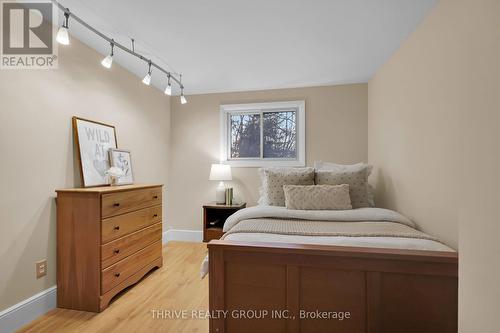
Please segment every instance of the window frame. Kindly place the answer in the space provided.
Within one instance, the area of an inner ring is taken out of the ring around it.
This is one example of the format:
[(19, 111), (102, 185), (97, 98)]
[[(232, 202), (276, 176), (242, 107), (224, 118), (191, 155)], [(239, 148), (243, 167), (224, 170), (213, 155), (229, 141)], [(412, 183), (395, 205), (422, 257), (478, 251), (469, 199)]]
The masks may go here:
[[(270, 102), (264, 103), (226, 104), (220, 106), (220, 161), (235, 167), (259, 167), (282, 166), (292, 167), (305, 166), (305, 100), (298, 100), (296, 101)], [(296, 145), (297, 157), (293, 159), (285, 158), (263, 158), (264, 143), (263, 136), (263, 114), (269, 112), (290, 111), (290, 109), (296, 109)], [(236, 114), (260, 114), (260, 157), (256, 158), (251, 157), (241, 158), (230, 158), (231, 141), (230, 137), (230, 116)]]

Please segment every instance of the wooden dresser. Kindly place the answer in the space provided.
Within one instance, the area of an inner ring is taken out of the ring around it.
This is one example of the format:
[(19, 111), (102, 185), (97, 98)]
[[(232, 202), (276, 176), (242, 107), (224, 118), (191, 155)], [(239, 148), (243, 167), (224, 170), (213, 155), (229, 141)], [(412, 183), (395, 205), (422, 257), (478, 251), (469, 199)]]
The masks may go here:
[(57, 306), (61, 308), (97, 312), (104, 310), (114, 296), (127, 287), (137, 282), (151, 269), (162, 266), (162, 185), (133, 185), (67, 189), (56, 190), (57, 194)]

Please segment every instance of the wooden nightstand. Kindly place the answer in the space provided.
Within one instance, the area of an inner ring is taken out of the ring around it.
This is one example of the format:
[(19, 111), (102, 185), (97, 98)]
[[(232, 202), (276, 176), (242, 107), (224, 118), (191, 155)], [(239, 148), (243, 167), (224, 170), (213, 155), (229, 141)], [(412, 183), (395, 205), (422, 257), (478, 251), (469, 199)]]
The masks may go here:
[(203, 206), (203, 241), (208, 242), (213, 239), (219, 239), (224, 234), (222, 230), (225, 222), (228, 217), (237, 211), (246, 207), (246, 203), (243, 203), (230, 205), (211, 203)]

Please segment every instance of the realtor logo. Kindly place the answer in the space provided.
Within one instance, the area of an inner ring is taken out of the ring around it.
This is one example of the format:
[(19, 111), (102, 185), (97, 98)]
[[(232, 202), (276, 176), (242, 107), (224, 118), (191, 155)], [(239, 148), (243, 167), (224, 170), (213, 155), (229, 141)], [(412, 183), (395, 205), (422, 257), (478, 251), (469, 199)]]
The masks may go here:
[(50, 1), (2, 1), (1, 4), (2, 29), (1, 34), (2, 39), (1, 46), (1, 69), (46, 69), (57, 68), (57, 45), (54, 41), (54, 28), (52, 23), (56, 18), (57, 12)]

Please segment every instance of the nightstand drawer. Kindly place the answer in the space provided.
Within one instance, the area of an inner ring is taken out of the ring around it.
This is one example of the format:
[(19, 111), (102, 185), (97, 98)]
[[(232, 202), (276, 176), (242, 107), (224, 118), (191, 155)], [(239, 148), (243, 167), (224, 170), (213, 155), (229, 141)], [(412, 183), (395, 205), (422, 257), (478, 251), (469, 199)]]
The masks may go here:
[(161, 241), (159, 241), (150, 245), (136, 253), (103, 270), (101, 273), (101, 289), (102, 295), (129, 277), (154, 260), (162, 256), (162, 246)]
[(207, 228), (205, 231), (204, 237), (204, 241), (207, 242), (214, 239), (220, 239), (223, 235), (224, 234), (222, 230), (223, 229), (215, 228)]
[(106, 243), (110, 241), (124, 236), (128, 234), (153, 224), (161, 221), (162, 217), (162, 206), (157, 206), (153, 207), (147, 208), (141, 210), (113, 217), (102, 220), (101, 227), (102, 230), (101, 235), (101, 239), (102, 243)]
[(160, 222), (123, 237), (110, 242), (104, 245), (101, 245), (101, 268), (103, 269), (140, 250), (150, 244), (162, 240), (162, 224)]
[(119, 192), (102, 195), (102, 218), (105, 218), (129, 212), (150, 206), (159, 205), (162, 203), (162, 187), (156, 187), (138, 190)]

